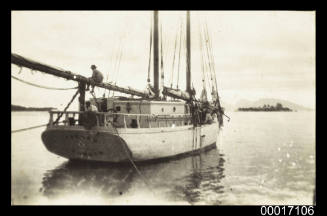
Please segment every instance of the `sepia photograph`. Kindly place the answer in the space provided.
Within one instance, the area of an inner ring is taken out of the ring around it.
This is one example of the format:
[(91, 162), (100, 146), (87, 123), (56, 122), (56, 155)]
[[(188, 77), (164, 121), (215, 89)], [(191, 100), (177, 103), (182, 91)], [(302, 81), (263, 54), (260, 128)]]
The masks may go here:
[(316, 11), (284, 10), (241, 11), (233, 10), (142, 10), (58, 11), (11, 10), (11, 205), (187, 205), (241, 206), (246, 205), (316, 205)]

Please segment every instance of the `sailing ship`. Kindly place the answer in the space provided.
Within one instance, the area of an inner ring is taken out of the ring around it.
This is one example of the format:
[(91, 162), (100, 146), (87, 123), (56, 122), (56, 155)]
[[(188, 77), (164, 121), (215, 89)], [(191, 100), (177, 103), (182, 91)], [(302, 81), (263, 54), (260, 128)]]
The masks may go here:
[[(158, 11), (153, 12), (153, 31), (151, 27), (151, 41), (153, 39), (153, 86), (148, 76), (147, 91), (141, 91), (131, 88), (124, 88), (111, 83), (95, 83), (86, 77), (46, 65), (12, 53), (11, 62), (19, 66), (28, 68), (78, 82), (78, 90), (66, 108), (62, 111), (50, 111), (50, 119), (46, 129), (42, 134), (41, 138), (47, 150), (55, 154), (71, 160), (81, 160), (117, 163), (131, 161), (136, 162), (163, 159), (200, 152), (217, 146), (216, 140), (222, 131), (224, 110), (221, 106), (217, 88), (217, 82), (215, 76), (212, 88), (212, 101), (208, 102), (205, 84), (200, 99), (195, 99), (195, 90), (191, 86), (191, 53), (190, 14), (188, 10), (186, 17), (186, 87), (184, 91), (163, 85), (159, 86), (159, 46)], [(92, 97), (89, 102), (98, 107), (98, 112), (86, 111), (85, 106), (86, 84), (92, 84), (98, 87), (131, 95), (133, 97)], [(67, 111), (68, 106), (79, 94), (79, 111)], [(60, 121), (61, 117), (65, 119)]]

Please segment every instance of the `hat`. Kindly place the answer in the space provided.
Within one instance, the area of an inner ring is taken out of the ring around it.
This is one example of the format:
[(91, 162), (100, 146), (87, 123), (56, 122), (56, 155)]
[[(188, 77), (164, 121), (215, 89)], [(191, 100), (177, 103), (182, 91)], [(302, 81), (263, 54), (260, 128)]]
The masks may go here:
[(96, 69), (96, 66), (95, 65), (91, 65), (91, 69)]

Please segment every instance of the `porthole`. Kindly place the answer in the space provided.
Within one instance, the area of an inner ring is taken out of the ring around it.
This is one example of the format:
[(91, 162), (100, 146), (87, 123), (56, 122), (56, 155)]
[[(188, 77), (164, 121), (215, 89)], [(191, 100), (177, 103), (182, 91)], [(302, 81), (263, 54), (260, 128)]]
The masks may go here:
[(177, 111), (176, 110), (176, 107), (173, 107), (173, 112)]
[(161, 111), (164, 112), (164, 108), (162, 108)]

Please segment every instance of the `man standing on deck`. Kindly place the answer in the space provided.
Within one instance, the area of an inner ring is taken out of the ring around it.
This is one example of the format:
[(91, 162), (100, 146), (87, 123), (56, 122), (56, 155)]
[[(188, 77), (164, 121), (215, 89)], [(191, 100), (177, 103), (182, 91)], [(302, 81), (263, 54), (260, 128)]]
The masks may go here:
[[(95, 65), (92, 65), (91, 68), (93, 72), (92, 77), (88, 79), (91, 81), (91, 82), (99, 84), (100, 82), (101, 84), (103, 80), (103, 76), (101, 72), (97, 70)], [(93, 84), (91, 84), (92, 88), (91, 93), (95, 92), (94, 91), (94, 89), (95, 85)], [(86, 91), (87, 90), (89, 90), (89, 85), (88, 83)]]
[(87, 111), (91, 111), (98, 112), (98, 111), (97, 107), (90, 103), (90, 101), (87, 101), (86, 104), (86, 109)]

